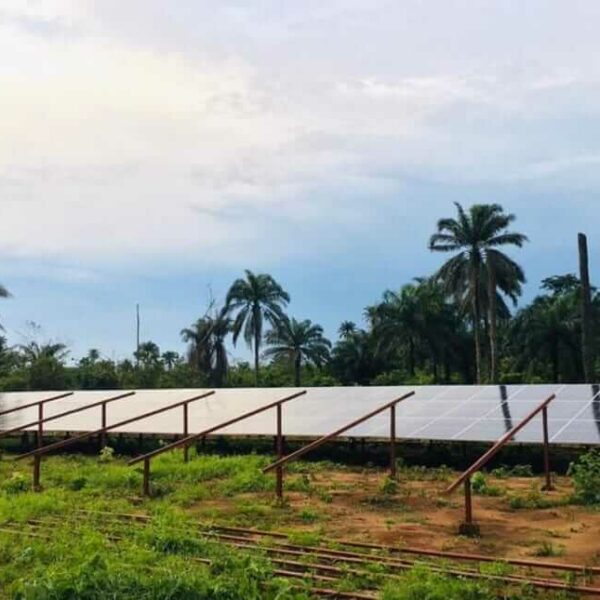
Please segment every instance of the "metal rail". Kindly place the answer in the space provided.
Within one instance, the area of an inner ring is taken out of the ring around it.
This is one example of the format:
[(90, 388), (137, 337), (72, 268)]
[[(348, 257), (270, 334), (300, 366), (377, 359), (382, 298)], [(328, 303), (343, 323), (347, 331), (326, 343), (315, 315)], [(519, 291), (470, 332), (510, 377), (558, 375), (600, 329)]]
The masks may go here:
[[(204, 437), (219, 430), (261, 413), (273, 408), (277, 409), (277, 424), (276, 445), (278, 456), (282, 455), (283, 451), (282, 416), (282, 404), (292, 400), (307, 393), (306, 389), (248, 412), (209, 428), (201, 432), (194, 434), (145, 454), (128, 461), (128, 465), (132, 465), (144, 461), (143, 476), (143, 494), (147, 496), (150, 495), (150, 487), (149, 483), (150, 475), (150, 460), (155, 457), (163, 453), (182, 446), (186, 449), (191, 442)], [(283, 488), (283, 475), (282, 471), (278, 471), (277, 480), (277, 494), (278, 498), (282, 498)]]
[[(425, 550), (418, 550), (414, 553), (427, 557), (444, 558), (444, 563), (424, 563), (418, 560), (403, 560), (390, 557), (386, 551), (402, 553), (406, 550), (402, 547), (383, 546), (372, 544), (358, 544), (344, 540), (335, 540), (340, 546), (355, 545), (368, 548), (370, 552), (354, 552), (320, 546), (305, 546), (277, 541), (266, 544), (260, 540), (264, 536), (287, 539), (288, 535), (275, 532), (261, 532), (254, 530), (240, 530), (252, 536), (219, 534), (217, 530), (236, 529), (240, 528), (216, 527), (211, 526), (207, 531), (200, 529), (200, 534), (242, 549), (257, 550), (268, 553), (270, 562), (284, 566), (308, 569), (338, 577), (346, 574), (365, 575), (372, 572), (367, 565), (378, 564), (390, 569), (402, 571), (421, 565), (432, 571), (453, 576), (487, 580), (516, 586), (529, 585), (539, 588), (591, 595), (600, 595), (600, 588), (588, 586), (587, 578), (599, 569), (582, 565), (565, 565), (554, 563), (539, 563), (532, 561), (522, 561), (487, 556), (457, 555)], [(468, 560), (501, 562), (527, 568), (526, 575), (518, 574), (497, 575), (481, 573), (476, 567), (455, 566), (446, 562), (448, 558), (466, 558)], [(122, 539), (119, 535), (119, 530), (106, 523), (106, 518), (118, 524), (128, 521), (137, 525), (152, 522), (152, 518), (144, 515), (128, 515), (91, 511), (75, 511), (90, 515), (96, 514), (103, 517), (102, 526), (107, 528), (109, 539)], [(545, 569), (574, 571), (586, 576), (586, 580), (583, 585), (554, 578), (550, 579), (531, 574), (530, 567)], [(35, 528), (51, 526), (59, 521), (55, 518), (47, 516), (44, 520), (30, 519), (27, 523)], [(395, 572), (381, 573), (384, 578), (395, 578)], [(301, 559), (308, 556), (318, 561), (308, 563)], [(384, 556), (371, 553), (373, 549), (384, 552)], [(342, 569), (340, 563), (347, 565), (354, 565), (359, 568), (344, 566)], [(77, 516), (75, 522), (84, 520)], [(293, 558), (276, 558), (278, 556)], [(172, 530), (179, 531), (179, 527)]]
[(0, 412), (0, 416), (2, 416), (36, 406), (42, 405), (46, 403), (64, 398), (72, 395), (75, 393), (72, 391), (57, 395), (37, 401), (32, 402), (19, 406), (8, 409)]
[(318, 439), (297, 450), (269, 465), (261, 470), (265, 473), (275, 469), (279, 469), (289, 462), (297, 459), (334, 438), (379, 414), (389, 409), (390, 411), (390, 476), (396, 478), (396, 472), (395, 446), (396, 436), (395, 428), (396, 422), (396, 415), (395, 408), (398, 403), (414, 395), (414, 390), (396, 399), (361, 417), (337, 430)]
[(210, 391), (169, 405), (107, 426), (105, 425), (97, 430), (85, 432), (64, 440), (37, 449), (17, 456), (14, 460), (21, 460), (33, 456), (34, 460), (33, 471), (33, 487), (34, 491), (39, 491), (40, 485), (41, 457), (53, 451), (58, 450), (71, 445), (82, 440), (98, 435), (103, 436), (109, 431), (167, 411), (179, 407), (184, 407), (184, 430), (187, 430), (187, 405), (194, 401), (202, 399), (215, 394), (215, 391)]
[[(44, 423), (100, 406), (102, 409), (102, 427), (106, 426), (106, 405), (110, 402), (134, 395), (135, 391), (123, 393), (116, 396), (105, 399), (86, 405), (82, 406), (60, 413), (46, 417), (38, 418), (40, 419), (9, 429), (0, 431), (0, 438), (4, 437), (11, 434), (36, 426), (38, 427), (38, 438), (37, 442), (38, 448), (42, 446), (43, 428)], [(104, 439), (102, 439), (101, 445), (104, 446)]]
[[(2, 416), (33, 407), (38, 407), (38, 420), (43, 420), (44, 416), (44, 405), (47, 403), (69, 397), (75, 393), (71, 390), (70, 392), (66, 392), (37, 401), (9, 409), (0, 412), (0, 416)], [(37, 443), (38, 447), (42, 445), (43, 427), (38, 426), (37, 439)]]
[(548, 406), (555, 398), (555, 394), (552, 394), (516, 425), (506, 433), (486, 452), (466, 470), (445, 490), (444, 494), (451, 494), (459, 485), (464, 484), (465, 507), (465, 521), (461, 526), (461, 532), (468, 534), (478, 534), (478, 527), (473, 523), (471, 476), (482, 468), (505, 446), (513, 439), (516, 434), (542, 411), (543, 417), (543, 443), (545, 478), (544, 490), (552, 490), (549, 454), (548, 421)]

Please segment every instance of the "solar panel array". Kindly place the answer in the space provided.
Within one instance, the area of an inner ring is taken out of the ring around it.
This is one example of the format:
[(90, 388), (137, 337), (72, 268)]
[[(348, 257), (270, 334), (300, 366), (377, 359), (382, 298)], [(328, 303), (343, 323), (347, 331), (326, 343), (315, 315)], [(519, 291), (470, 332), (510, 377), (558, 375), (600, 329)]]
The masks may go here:
[[(398, 438), (419, 440), (474, 441), (493, 442), (508, 431), (551, 394), (557, 394), (548, 411), (550, 441), (554, 444), (579, 444), (594, 445), (600, 443), (600, 385), (577, 385), (427, 386), (352, 387), (304, 388), (308, 393), (285, 404), (283, 408), (283, 430), (285, 435), (315, 438), (329, 433), (412, 390), (416, 395), (398, 404), (396, 412), (396, 430)], [(218, 389), (215, 395), (189, 404), (189, 432), (195, 433), (287, 396), (297, 390), (286, 388), (241, 389)], [(203, 390), (193, 389), (171, 390), (138, 390), (134, 396), (107, 404), (108, 425), (198, 395)], [(182, 409), (178, 408), (115, 430), (126, 433), (182, 434)], [(49, 422), (45, 426), (45, 431), (64, 431), (75, 432), (96, 430), (101, 426), (101, 408), (95, 408)], [(275, 410), (262, 413), (223, 430), (222, 435), (274, 435), (276, 431)], [(116, 395), (119, 391), (77, 391), (72, 396), (44, 405), (44, 416), (50, 416)], [(353, 429), (348, 435), (375, 439), (389, 437), (389, 414), (381, 414)], [(56, 392), (12, 392), (0, 394), (0, 411), (53, 396)], [(37, 420), (37, 409), (33, 407), (0, 418), (0, 431)], [(517, 434), (516, 441), (538, 443), (542, 441), (541, 417), (537, 417)]]

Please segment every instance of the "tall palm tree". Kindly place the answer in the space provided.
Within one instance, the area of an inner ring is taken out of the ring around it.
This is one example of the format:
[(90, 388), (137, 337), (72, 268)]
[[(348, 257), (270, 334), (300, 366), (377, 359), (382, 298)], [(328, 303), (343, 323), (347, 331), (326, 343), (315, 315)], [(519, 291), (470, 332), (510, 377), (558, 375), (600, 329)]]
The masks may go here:
[(331, 342), (323, 336), (323, 329), (320, 325), (314, 324), (309, 320), (298, 321), (294, 319), (284, 318), (271, 330), (266, 333), (265, 340), (271, 346), (263, 353), (268, 357), (289, 359), (293, 365), (295, 384), (298, 388), (301, 384), (301, 368), (303, 361), (319, 367), (328, 360)]
[(357, 330), (356, 324), (352, 321), (348, 320), (344, 320), (340, 325), (338, 329), (338, 334), (341, 339), (346, 339), (352, 336)]
[(481, 322), (483, 309), (487, 308), (489, 324), (490, 360), (490, 378), (493, 383), (498, 378), (497, 337), (498, 290), (515, 301), (521, 290), (521, 284), (525, 282), (524, 272), (518, 264), (497, 248), (509, 245), (520, 247), (527, 241), (526, 235), (506, 230), (515, 219), (514, 214), (506, 214), (499, 204), (475, 204), (466, 212), (459, 203), (455, 203), (458, 217), (440, 219), (437, 224), (437, 232), (430, 237), (429, 248), (433, 251), (457, 253), (438, 270), (437, 276), (445, 285), (448, 292), (469, 303), (471, 308), (475, 346), (476, 377), (479, 384), (482, 380)]
[(166, 351), (162, 353), (162, 359), (168, 371), (172, 371), (174, 367), (180, 360), (180, 356), (177, 352), (173, 351)]
[(269, 274), (255, 274), (249, 270), (245, 270), (246, 277), (235, 280), (227, 293), (224, 311), (228, 314), (235, 314), (232, 327), (234, 345), (242, 332), (247, 345), (253, 348), (254, 354), (255, 386), (259, 385), (259, 358), (260, 348), (263, 336), (263, 326), (265, 320), (274, 327), (284, 318), (283, 308), (291, 300), (288, 294)]
[(216, 387), (221, 387), (227, 375), (228, 369), (228, 360), (225, 339), (231, 330), (231, 321), (227, 316), (217, 312), (214, 316), (206, 315), (195, 322), (190, 328), (186, 328), (181, 331), (182, 339), (189, 344), (188, 351), (188, 361), (202, 372), (207, 373), (210, 384)]

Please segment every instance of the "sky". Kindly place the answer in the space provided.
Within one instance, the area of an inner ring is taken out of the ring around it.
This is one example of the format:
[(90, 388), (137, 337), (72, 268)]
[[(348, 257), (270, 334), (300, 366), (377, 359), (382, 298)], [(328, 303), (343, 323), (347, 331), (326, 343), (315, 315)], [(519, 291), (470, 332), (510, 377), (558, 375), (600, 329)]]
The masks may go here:
[[(415, 277), (432, 273), (445, 257), (429, 253), (426, 245), (439, 217), (454, 216), (454, 203), (497, 202), (518, 216), (514, 228), (529, 235), (530, 243), (512, 255), (524, 266), (528, 279), (523, 302), (536, 295), (543, 276), (577, 271), (577, 232), (589, 233), (592, 279), (600, 280), (597, 232), (600, 228), (600, 4), (594, 0), (499, 0), (307, 1), (302, 2), (163, 0), (0, 0), (0, 280), (14, 296), (0, 303), (0, 320), (12, 345), (34, 338), (66, 343), (75, 359), (94, 346), (109, 358), (125, 358), (135, 347), (135, 304), (141, 303), (142, 338), (154, 340), (163, 349), (185, 350), (178, 332), (204, 313), (211, 298), (222, 301), (231, 282), (247, 269), (272, 274), (292, 296), (289, 314), (321, 323), (332, 339), (342, 319), (361, 323), (363, 307)], [(231, 357), (246, 358), (247, 350), (238, 346)]]

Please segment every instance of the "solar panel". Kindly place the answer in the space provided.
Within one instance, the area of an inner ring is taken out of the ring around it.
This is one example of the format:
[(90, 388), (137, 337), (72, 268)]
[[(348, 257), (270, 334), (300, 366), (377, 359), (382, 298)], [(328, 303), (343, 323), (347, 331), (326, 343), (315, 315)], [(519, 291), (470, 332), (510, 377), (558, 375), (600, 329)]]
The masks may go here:
[[(388, 386), (307, 388), (307, 394), (285, 404), (283, 408), (283, 435), (314, 437), (325, 435), (414, 389), (414, 396), (398, 404), (396, 411), (397, 438), (422, 440), (494, 442), (507, 432), (552, 393), (557, 395), (548, 408), (550, 442), (554, 444), (600, 444), (600, 385), (545, 385), (467, 386)], [(189, 405), (189, 433), (195, 433), (287, 396), (296, 390), (288, 388), (218, 389), (215, 395)], [(198, 395), (203, 390), (191, 389), (170, 390), (138, 390), (134, 396), (111, 403), (107, 406), (108, 425)], [(127, 433), (182, 434), (182, 407), (129, 425), (115, 431)], [(101, 426), (100, 407), (51, 421), (45, 425), (45, 430), (79, 432), (95, 430)], [(274, 435), (276, 431), (275, 410), (262, 413), (223, 430), (222, 435)], [(44, 405), (44, 416), (50, 416), (119, 394), (114, 391), (79, 391), (69, 397)], [(390, 425), (388, 413), (378, 415), (347, 433), (353, 437), (388, 438)], [(54, 392), (12, 392), (0, 394), (0, 411), (53, 396)], [(0, 418), (0, 430), (37, 420), (37, 407), (32, 407)], [(517, 434), (516, 441), (538, 443), (542, 441), (541, 417), (537, 417)]]

